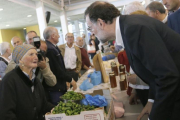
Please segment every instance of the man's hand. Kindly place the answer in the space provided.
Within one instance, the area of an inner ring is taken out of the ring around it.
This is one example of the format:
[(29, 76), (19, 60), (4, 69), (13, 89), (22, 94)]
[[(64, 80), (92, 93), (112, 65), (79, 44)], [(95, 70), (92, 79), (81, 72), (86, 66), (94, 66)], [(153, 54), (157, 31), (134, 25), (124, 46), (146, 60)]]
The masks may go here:
[(75, 70), (76, 73), (79, 73), (79, 70)]
[(71, 84), (73, 87), (73, 91), (77, 89), (77, 86), (75, 81), (73, 80), (75, 79), (72, 79)]
[(46, 62), (44, 58), (43, 59), (43, 60), (38, 62), (38, 68), (39, 66), (41, 70), (42, 68), (42, 70), (46, 68)]
[(131, 93), (131, 95), (129, 99), (129, 104), (131, 105), (138, 104), (137, 100), (137, 96), (136, 93)]
[(67, 87), (67, 91), (70, 87), (70, 83), (68, 82), (66, 82)]
[(150, 114), (152, 107), (153, 103), (149, 102), (148, 101), (145, 107), (144, 107), (137, 119), (137, 120), (141, 120), (142, 117), (146, 114), (150, 115)]
[(127, 81), (131, 83), (132, 84), (136, 84), (137, 75), (136, 74), (132, 74), (132, 75), (127, 76)]
[(110, 49), (113, 53), (115, 50), (115, 46), (111, 45), (110, 48)]

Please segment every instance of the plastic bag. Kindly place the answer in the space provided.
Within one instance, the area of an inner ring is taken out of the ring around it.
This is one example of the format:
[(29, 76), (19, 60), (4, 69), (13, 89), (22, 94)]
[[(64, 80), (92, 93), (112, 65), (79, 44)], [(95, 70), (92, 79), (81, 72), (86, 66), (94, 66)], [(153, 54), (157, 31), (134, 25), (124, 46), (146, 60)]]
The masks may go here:
[(94, 86), (97, 85), (101, 84), (102, 82), (101, 72), (99, 71), (95, 71), (90, 75), (91, 81), (91, 82)]
[(85, 79), (87, 80), (84, 80), (82, 84), (81, 84), (79, 88), (84, 91), (88, 91), (86, 90), (93, 88), (93, 84), (89, 82), (89, 79)]
[(92, 107), (92, 105), (100, 107), (107, 106), (108, 103), (107, 102), (104, 96), (99, 95), (93, 96), (92, 96), (88, 94), (86, 94), (85, 97), (86, 98), (82, 100), (82, 104), (87, 105), (91, 105)]

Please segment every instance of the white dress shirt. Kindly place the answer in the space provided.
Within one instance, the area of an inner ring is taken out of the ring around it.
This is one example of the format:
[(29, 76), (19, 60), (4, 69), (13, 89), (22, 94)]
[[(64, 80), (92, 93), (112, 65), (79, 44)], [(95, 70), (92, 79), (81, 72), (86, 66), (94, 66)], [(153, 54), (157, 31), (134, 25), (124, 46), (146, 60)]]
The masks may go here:
[(74, 43), (70, 49), (66, 43), (64, 58), (65, 68), (68, 69), (75, 69), (76, 67), (77, 56), (76, 53), (74, 46)]
[(164, 18), (162, 22), (165, 23), (166, 23), (168, 18), (168, 13), (165, 18)]
[(122, 46), (124, 49), (124, 44), (122, 38), (120, 27), (119, 22), (120, 16), (116, 18), (116, 44)]

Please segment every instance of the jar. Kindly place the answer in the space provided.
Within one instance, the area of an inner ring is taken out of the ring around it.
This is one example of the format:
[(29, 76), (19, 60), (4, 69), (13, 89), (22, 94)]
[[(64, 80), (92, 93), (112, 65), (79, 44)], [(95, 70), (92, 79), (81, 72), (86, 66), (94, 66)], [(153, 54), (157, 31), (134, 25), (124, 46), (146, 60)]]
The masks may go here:
[(110, 73), (109, 74), (110, 81), (111, 87), (112, 88), (118, 87), (117, 86), (116, 80), (114, 72), (112, 72)]
[(118, 70), (117, 65), (115, 61), (111, 62), (111, 69), (113, 73), (114, 71), (115, 76), (118, 76)]
[(119, 85), (120, 83), (120, 89), (122, 90), (126, 90), (127, 88), (126, 76), (125, 75), (123, 72), (120, 72), (120, 80)]
[(125, 66), (121, 64), (119, 67), (119, 71), (124, 73), (122, 74), (125, 74)]

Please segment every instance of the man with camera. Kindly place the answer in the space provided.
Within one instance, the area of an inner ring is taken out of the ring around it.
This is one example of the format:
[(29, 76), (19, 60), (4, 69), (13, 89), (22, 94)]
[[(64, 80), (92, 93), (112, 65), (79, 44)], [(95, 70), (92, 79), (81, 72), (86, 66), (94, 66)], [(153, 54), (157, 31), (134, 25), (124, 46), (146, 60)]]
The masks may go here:
[[(35, 70), (34, 71), (37, 77), (40, 81), (40, 82), (44, 82), (42, 81), (44, 80), (48, 86), (52, 86), (56, 85), (57, 81), (55, 76), (51, 71), (49, 67), (49, 62), (48, 58), (44, 56), (41, 60), (39, 60), (37, 69)], [(35, 31), (31, 31), (29, 32), (28, 32), (26, 36), (26, 40), (27, 44), (31, 44), (34, 45), (34, 41), (33, 38), (40, 38), (35, 42), (35, 46), (38, 43), (38, 47), (39, 45), (41, 51), (45, 51), (46, 53), (47, 49), (46, 43), (45, 45), (42, 41), (40, 45), (40, 39), (41, 38), (37, 37), (37, 33)], [(15, 65), (14, 61), (11, 61), (8, 65), (5, 72), (7, 73), (14, 69), (16, 67), (16, 63)], [(21, 42), (22, 43), (18, 45), (20, 45), (23, 43)], [(37, 42), (38, 40), (39, 42)]]

